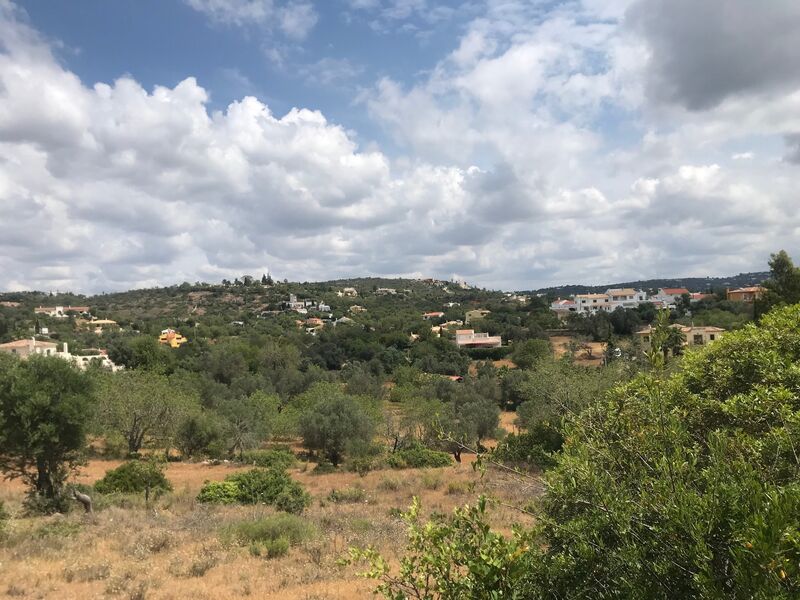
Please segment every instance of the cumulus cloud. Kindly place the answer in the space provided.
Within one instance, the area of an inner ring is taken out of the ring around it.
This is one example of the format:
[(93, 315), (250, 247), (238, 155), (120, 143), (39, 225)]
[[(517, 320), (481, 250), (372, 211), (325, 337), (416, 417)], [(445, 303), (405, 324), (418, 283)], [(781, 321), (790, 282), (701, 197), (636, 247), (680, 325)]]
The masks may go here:
[(628, 22), (644, 35), (651, 53), (647, 80), (648, 92), (653, 99), (678, 104), (692, 110), (703, 110), (715, 106), (728, 97), (790, 89), (800, 83), (800, 62), (796, 59), (800, 53), (800, 4), (794, 0), (771, 0), (767, 2), (753, 2), (749, 0), (640, 0), (629, 8)]
[[(266, 270), (294, 279), (326, 279), (339, 276), (417, 274), (445, 277), (455, 273), (479, 284), (518, 289), (563, 282), (600, 283), (639, 277), (737, 272), (762, 267), (769, 252), (784, 245), (790, 250), (800, 224), (796, 212), (797, 162), (800, 157), (800, 89), (790, 86), (759, 103), (743, 92), (730, 93), (703, 112), (666, 108), (648, 96), (651, 38), (624, 25), (636, 7), (649, 0), (565, 3), (552, 9), (519, 0), (489, 0), (485, 12), (468, 24), (453, 51), (413, 83), (383, 77), (359, 99), (399, 149), (395, 154), (360, 147), (353, 135), (318, 111), (298, 108), (277, 115), (257, 97), (245, 96), (219, 111), (210, 111), (206, 89), (189, 74), (178, 85), (146, 89), (132, 77), (90, 84), (66, 69), (13, 5), (0, 2), (0, 286), (98, 290), (215, 279)], [(728, 160), (737, 148), (755, 148), (760, 160)], [(254, 5), (205, 0), (206, 7)], [(323, 71), (339, 66), (346, 80), (349, 64), (328, 62)], [(786, 142), (787, 155), (775, 154), (775, 140)], [(363, 10), (380, 11), (382, 4), (370, 2)]]

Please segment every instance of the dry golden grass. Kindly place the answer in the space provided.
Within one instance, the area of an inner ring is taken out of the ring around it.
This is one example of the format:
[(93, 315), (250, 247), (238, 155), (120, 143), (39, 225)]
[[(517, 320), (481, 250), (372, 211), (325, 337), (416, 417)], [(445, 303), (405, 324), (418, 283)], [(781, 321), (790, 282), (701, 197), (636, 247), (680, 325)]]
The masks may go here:
[[(589, 342), (585, 343), (592, 349), (591, 359), (585, 350), (577, 351), (574, 361), (577, 364), (585, 366), (601, 366), (603, 361), (603, 355), (605, 351), (605, 343), (601, 342)], [(574, 340), (569, 336), (551, 336), (550, 341), (555, 357), (559, 358), (569, 351), (569, 343)]]
[[(420, 496), (425, 512), (446, 512), (475, 499), (479, 493), (489, 493), (510, 504), (526, 502), (537, 492), (500, 473), (489, 472), (482, 478), (468, 463), (436, 470), (375, 471), (362, 477), (354, 473), (312, 474), (310, 467), (291, 471), (313, 496), (313, 504), (303, 516), (317, 527), (315, 538), (291, 549), (286, 556), (270, 560), (250, 555), (247, 548), (228, 545), (219, 536), (220, 528), (237, 521), (272, 514), (271, 507), (203, 506), (193, 500), (204, 481), (221, 479), (242, 467), (170, 462), (166, 473), (176, 490), (145, 508), (143, 499), (133, 499), (126, 507), (110, 506), (89, 517), (77, 511), (65, 516), (19, 518), (24, 489), (18, 482), (3, 482), (0, 497), (17, 517), (11, 520), (4, 543), (0, 544), (0, 597), (78, 599), (95, 598), (220, 600), (246, 597), (287, 600), (321, 600), (369, 598), (374, 584), (357, 577), (357, 569), (336, 564), (351, 545), (373, 545), (394, 560), (403, 551), (404, 525), (390, 510), (408, 508), (414, 495)], [(518, 511), (499, 505), (490, 513), (494, 524), (500, 531), (509, 532), (512, 524), (525, 519)], [(74, 480), (89, 484), (120, 463), (116, 461), (91, 461)], [(364, 500), (354, 503), (333, 503), (326, 499), (332, 490), (356, 487), (365, 489)]]

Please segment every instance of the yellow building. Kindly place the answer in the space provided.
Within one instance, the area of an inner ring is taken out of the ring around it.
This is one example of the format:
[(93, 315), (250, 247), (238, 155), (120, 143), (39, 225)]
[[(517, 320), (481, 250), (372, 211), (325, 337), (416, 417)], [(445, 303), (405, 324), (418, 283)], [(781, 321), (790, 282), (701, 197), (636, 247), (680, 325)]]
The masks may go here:
[(163, 345), (168, 345), (172, 348), (178, 348), (189, 340), (174, 330), (170, 329), (164, 329), (159, 337), (159, 343)]

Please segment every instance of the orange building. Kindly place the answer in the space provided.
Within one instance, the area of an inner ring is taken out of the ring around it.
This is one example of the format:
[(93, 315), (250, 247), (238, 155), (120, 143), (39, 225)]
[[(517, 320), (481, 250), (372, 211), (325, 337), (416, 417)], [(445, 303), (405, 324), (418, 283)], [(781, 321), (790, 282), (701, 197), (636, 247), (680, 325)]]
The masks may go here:
[(751, 303), (761, 298), (766, 290), (760, 286), (754, 286), (752, 287), (745, 287), (732, 290), (728, 289), (726, 293), (727, 300), (740, 302)]
[(170, 329), (164, 329), (159, 337), (159, 343), (163, 345), (168, 345), (172, 348), (178, 348), (189, 340), (174, 330)]

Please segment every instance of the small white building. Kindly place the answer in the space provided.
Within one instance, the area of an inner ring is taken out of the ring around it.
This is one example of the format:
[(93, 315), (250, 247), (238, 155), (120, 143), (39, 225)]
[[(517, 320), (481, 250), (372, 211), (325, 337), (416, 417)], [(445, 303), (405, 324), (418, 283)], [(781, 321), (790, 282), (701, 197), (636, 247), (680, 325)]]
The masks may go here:
[(652, 300), (658, 301), (663, 303), (663, 305), (669, 308), (674, 308), (678, 300), (684, 294), (690, 294), (687, 288), (659, 288), (657, 294), (651, 297)]
[(502, 340), (501, 336), (491, 336), (487, 333), (477, 333), (473, 330), (456, 330), (456, 343), (459, 348), (498, 348), (502, 346)]

